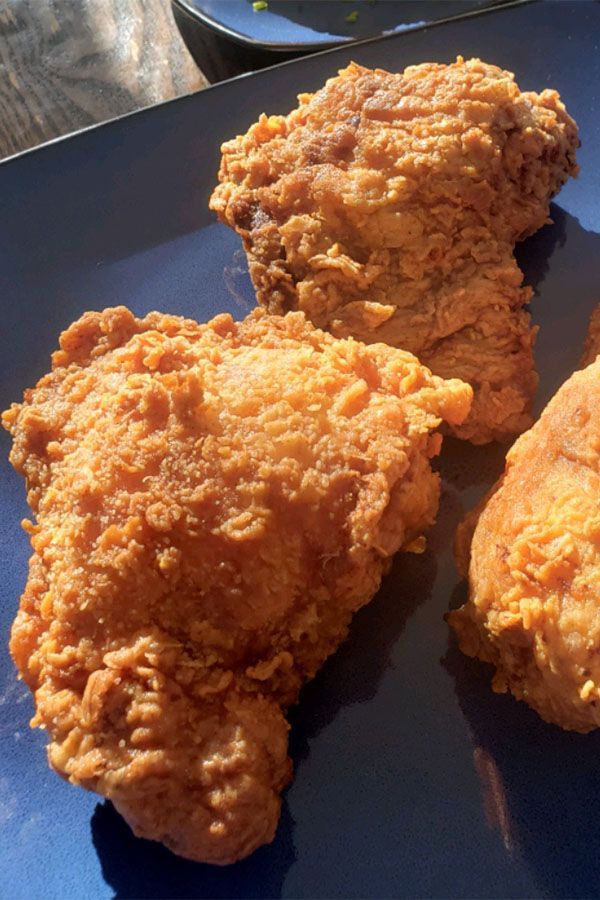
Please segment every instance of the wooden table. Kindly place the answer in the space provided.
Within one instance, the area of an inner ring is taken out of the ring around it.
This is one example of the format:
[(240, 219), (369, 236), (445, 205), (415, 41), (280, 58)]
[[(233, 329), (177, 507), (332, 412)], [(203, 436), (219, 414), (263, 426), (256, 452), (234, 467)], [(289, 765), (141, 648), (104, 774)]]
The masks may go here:
[(143, 107), (203, 88), (208, 82), (188, 52), (173, 19), (169, 0), (0, 0), (0, 158), (6, 157), (48, 140)]

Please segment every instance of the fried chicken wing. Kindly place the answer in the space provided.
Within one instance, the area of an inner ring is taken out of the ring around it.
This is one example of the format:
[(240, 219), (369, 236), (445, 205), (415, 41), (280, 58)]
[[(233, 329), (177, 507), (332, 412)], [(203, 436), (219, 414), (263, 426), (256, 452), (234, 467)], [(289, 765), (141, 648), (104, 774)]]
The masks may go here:
[(49, 764), (69, 781), (108, 796), (138, 835), (161, 841), (184, 857), (216, 863), (230, 863), (272, 839), (279, 816), (281, 791), (291, 777), (285, 710), (344, 638), (353, 612), (373, 597), (391, 555), (414, 540), (435, 519), (440, 485), (428, 462), (439, 450), (441, 436), (430, 433), (443, 419), (456, 425), (468, 414), (472, 393), (468, 385), (435, 377), (412, 356), (389, 347), (336, 339), (314, 328), (300, 312), (273, 318), (258, 309), (240, 324), (223, 314), (205, 325), (155, 312), (140, 320), (122, 307), (85, 315), (62, 334), (51, 372), (4, 414), (3, 423), (13, 436), (12, 463), (25, 477), (36, 523), (26, 523), (33, 547), (28, 580), (12, 631), (11, 650), (18, 669), (36, 697), (35, 725), (47, 728)]
[(518, 434), (531, 424), (530, 405), (537, 381), (532, 352), (534, 330), (523, 306), (532, 296), (513, 255), (514, 244), (547, 223), (550, 199), (576, 170), (577, 129), (555, 91), (521, 92), (510, 73), (475, 59), (450, 65), (423, 64), (396, 74), (351, 65), (314, 94), (299, 95), (299, 107), (286, 116), (262, 116), (246, 133), (223, 145), (219, 181), (209, 204), (219, 217), (242, 236), (258, 301), (272, 313), (300, 309), (318, 326), (338, 336), (353, 335), (366, 342), (383, 341), (412, 352), (435, 373), (468, 381), (476, 391), (471, 416), (453, 431), (477, 444)]
[(449, 617), (463, 651), (497, 667), (492, 686), (497, 691), (508, 691), (534, 708), (544, 720), (570, 730), (587, 732), (600, 725), (600, 468), (600, 360), (574, 374), (557, 392), (534, 427), (518, 439), (507, 456), (506, 471), (481, 509), (466, 520), (457, 544), (464, 563), (470, 541), (469, 601)]

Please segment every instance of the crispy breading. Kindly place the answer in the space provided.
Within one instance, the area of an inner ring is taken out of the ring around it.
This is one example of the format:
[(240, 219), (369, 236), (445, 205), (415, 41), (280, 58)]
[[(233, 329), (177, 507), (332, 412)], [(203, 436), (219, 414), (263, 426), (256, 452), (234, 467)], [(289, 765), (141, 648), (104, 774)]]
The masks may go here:
[(471, 416), (453, 431), (477, 444), (509, 437), (531, 425), (530, 408), (537, 381), (532, 352), (535, 330), (523, 305), (532, 297), (513, 255), (514, 244), (548, 222), (549, 201), (569, 176), (576, 174), (577, 129), (555, 90), (521, 93), (512, 74), (475, 59), (449, 65), (427, 63), (393, 74), (352, 64), (315, 93), (299, 95), (299, 107), (286, 116), (262, 116), (246, 133), (223, 145), (219, 181), (209, 204), (219, 217), (242, 236), (258, 301), (273, 313), (299, 308), (318, 326), (338, 336), (353, 335), (366, 342), (383, 341), (414, 353), (435, 373), (468, 381), (476, 390)]
[(28, 499), (38, 522), (28, 524), (33, 548), (29, 576), (12, 633), (11, 652), (37, 703), (34, 724), (47, 729), (49, 763), (68, 780), (108, 796), (138, 835), (159, 840), (184, 857), (227, 864), (272, 839), (279, 816), (280, 792), (291, 777), (285, 710), (345, 636), (353, 612), (373, 597), (391, 555), (415, 539), (435, 519), (440, 483), (428, 460), (439, 451), (441, 436), (430, 432), (444, 419), (455, 425), (467, 416), (472, 394), (469, 385), (432, 376), (413, 356), (389, 347), (336, 339), (314, 328), (300, 312), (273, 318), (258, 309), (240, 324), (223, 314), (205, 325), (155, 312), (140, 320), (123, 307), (87, 314), (62, 334), (51, 372), (2, 418), (13, 437), (12, 463), (27, 479)]
[[(470, 547), (469, 602), (448, 617), (464, 652), (496, 666), (493, 686), (496, 691), (508, 691), (531, 706), (547, 721), (583, 733), (600, 726), (600, 466), (600, 360), (574, 374), (555, 395), (534, 427), (518, 439), (507, 456), (506, 470), (479, 515)], [(474, 519), (466, 523), (458, 545), (464, 560)]]

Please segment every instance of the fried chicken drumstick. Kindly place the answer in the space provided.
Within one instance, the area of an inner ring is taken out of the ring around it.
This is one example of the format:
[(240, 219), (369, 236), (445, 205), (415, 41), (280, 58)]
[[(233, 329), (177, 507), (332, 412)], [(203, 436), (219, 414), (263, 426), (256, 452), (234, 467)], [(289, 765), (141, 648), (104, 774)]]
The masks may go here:
[(161, 841), (184, 857), (221, 864), (239, 859), (273, 837), (280, 811), (280, 793), (291, 776), (284, 711), (344, 638), (353, 612), (373, 597), (391, 555), (414, 540), (435, 519), (440, 485), (428, 462), (439, 450), (441, 436), (429, 433), (444, 419), (455, 425), (467, 416), (472, 394), (468, 385), (435, 377), (412, 356), (389, 347), (336, 339), (315, 329), (300, 312), (273, 318), (258, 309), (240, 324), (223, 314), (205, 325), (155, 312), (140, 320), (122, 307), (85, 315), (63, 333), (49, 373), (2, 417), (13, 438), (11, 462), (25, 477), (36, 524), (28, 523), (33, 548), (28, 579), (10, 641), (13, 657), (37, 702), (33, 724), (47, 728), (49, 764), (68, 780), (109, 797), (138, 835)]
[[(600, 492), (600, 364), (599, 360), (573, 375), (555, 395), (533, 428), (519, 438), (508, 453), (506, 471), (482, 509), (467, 519), (457, 544), (463, 562), (470, 542), (469, 601), (449, 617), (463, 651), (497, 667), (492, 686), (499, 692), (508, 690), (535, 709), (543, 719), (569, 730), (587, 732), (600, 726), (600, 519), (598, 500)], [(471, 530), (480, 511), (471, 541)]]
[(382, 341), (412, 352), (437, 375), (462, 378), (475, 388), (471, 417), (453, 431), (477, 444), (513, 436), (531, 425), (530, 407), (537, 380), (532, 353), (534, 333), (524, 305), (532, 295), (513, 256), (514, 244), (547, 223), (550, 199), (576, 170), (577, 129), (555, 91), (521, 92), (510, 73), (475, 59), (453, 65), (423, 64), (397, 75), (352, 64), (315, 93), (300, 95), (298, 108), (286, 116), (262, 116), (246, 133), (223, 145), (219, 181), (209, 204), (222, 220), (241, 234), (259, 303), (275, 313), (301, 309), (316, 325), (338, 336), (354, 335), (364, 342)]

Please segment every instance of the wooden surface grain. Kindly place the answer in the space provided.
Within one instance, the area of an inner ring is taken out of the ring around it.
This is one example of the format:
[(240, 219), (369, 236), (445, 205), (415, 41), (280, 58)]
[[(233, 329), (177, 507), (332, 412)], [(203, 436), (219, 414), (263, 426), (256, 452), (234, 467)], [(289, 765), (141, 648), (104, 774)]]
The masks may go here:
[(0, 0), (0, 159), (40, 143), (113, 117), (205, 87), (208, 82), (188, 52), (173, 19), (169, 0)]

